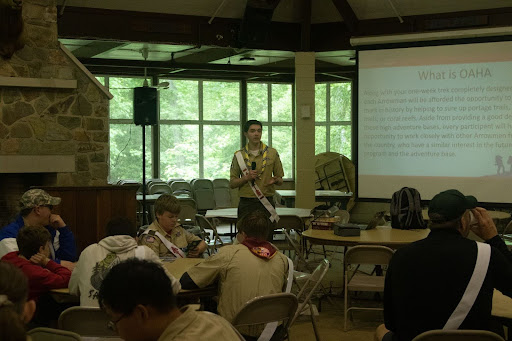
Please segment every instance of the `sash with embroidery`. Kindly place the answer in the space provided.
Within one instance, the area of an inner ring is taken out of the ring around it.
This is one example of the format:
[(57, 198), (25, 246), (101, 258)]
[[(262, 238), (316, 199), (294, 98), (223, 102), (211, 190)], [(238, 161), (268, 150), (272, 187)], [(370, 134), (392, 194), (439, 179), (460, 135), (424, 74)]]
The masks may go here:
[(184, 252), (174, 244), (168, 240), (159, 232), (153, 230), (147, 229), (143, 232), (142, 236), (143, 235), (149, 235), (158, 237), (161, 241), (172, 254), (177, 258), (186, 258), (186, 256)]
[[(275, 209), (268, 200), (263, 194), (258, 185), (249, 181), (248, 183), (255, 195), (270, 214), (270, 218), (271, 222), (279, 222), (279, 217)], [(246, 161), (245, 161), (241, 151), (237, 151), (235, 154), (240, 168), (244, 176), (245, 175), (249, 174), (249, 170), (248, 170)], [(266, 164), (265, 152), (264, 153), (262, 172)], [(246, 155), (246, 151), (244, 148), (244, 152)], [(265, 151), (268, 147), (266, 145)], [(262, 145), (263, 147), (263, 142)]]

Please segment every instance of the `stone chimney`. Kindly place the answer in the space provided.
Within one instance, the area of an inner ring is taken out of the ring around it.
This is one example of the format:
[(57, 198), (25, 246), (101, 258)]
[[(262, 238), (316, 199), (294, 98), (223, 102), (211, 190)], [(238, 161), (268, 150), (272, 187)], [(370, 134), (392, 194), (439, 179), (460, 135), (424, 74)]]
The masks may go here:
[[(0, 59), (0, 186), (6, 182), (10, 183), (19, 177), (20, 186), (13, 186), (18, 191), (24, 189), (19, 187), (46, 185), (72, 186), (106, 185), (108, 174), (109, 146), (109, 128), (108, 124), (109, 100), (112, 96), (68, 50), (58, 42), (56, 0), (23, 0), (23, 13), (25, 46), (9, 59)], [(15, 205), (22, 193), (0, 193), (0, 222), (13, 214), (12, 200)], [(43, 183), (31, 183), (36, 179)], [(44, 175), (33, 177), (34, 173)]]

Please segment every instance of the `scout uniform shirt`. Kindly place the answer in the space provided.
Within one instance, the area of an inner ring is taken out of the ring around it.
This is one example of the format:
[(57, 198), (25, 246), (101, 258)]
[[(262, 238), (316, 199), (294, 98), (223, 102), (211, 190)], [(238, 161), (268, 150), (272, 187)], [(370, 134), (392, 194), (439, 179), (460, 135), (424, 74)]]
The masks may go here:
[[(243, 244), (223, 246), (218, 253), (208, 258), (203, 262), (191, 268), (186, 272), (198, 287), (203, 288), (214, 282), (218, 279), (219, 293), (218, 313), (230, 323), (244, 304), (251, 299), (259, 296), (283, 292), (288, 272), (288, 259), (281, 252), (277, 252), (271, 259), (263, 259), (256, 256)], [(239, 327), (240, 332), (246, 335), (257, 336), (262, 332), (264, 326)]]
[[(154, 220), (152, 224), (148, 228), (149, 230), (153, 230), (158, 232), (162, 235), (169, 241), (178, 247), (182, 249), (186, 247), (191, 241), (201, 240), (201, 238), (185, 230), (181, 225), (177, 225), (168, 233), (160, 226), (157, 220)], [(147, 234), (142, 236), (139, 244), (148, 246), (151, 249), (160, 257), (176, 258), (171, 252), (159, 238), (159, 237)]]
[[(276, 149), (268, 147), (267, 154), (267, 162), (263, 173), (259, 174), (259, 177), (255, 179), (255, 184), (257, 184), (265, 197), (272, 197), (275, 193), (275, 185), (265, 186), (271, 180), (272, 176), (283, 177), (284, 173), (281, 161)], [(235, 154), (232, 160), (230, 172), (230, 179), (239, 178), (242, 173)], [(261, 172), (263, 161), (262, 149), (256, 156), (248, 152), (249, 159), (249, 163), (256, 162), (256, 171)], [(254, 198), (256, 197), (248, 182), (246, 183), (239, 188), (239, 196), (242, 197)], [(250, 165), (247, 170), (251, 170)], [(242, 149), (242, 156), (244, 153)]]
[(194, 341), (199, 340), (206, 341), (229, 340), (239, 340), (239, 338), (231, 325), (223, 318), (215, 314), (202, 311), (197, 311), (188, 305), (180, 309), (182, 315), (172, 322), (164, 331), (158, 339), (158, 341), (169, 341), (173, 340), (184, 341)]

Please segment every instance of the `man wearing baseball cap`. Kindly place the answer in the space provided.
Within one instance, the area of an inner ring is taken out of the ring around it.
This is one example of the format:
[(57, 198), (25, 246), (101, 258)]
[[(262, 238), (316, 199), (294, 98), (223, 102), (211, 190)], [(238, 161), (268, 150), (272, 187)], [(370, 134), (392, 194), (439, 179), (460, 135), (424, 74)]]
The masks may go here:
[(51, 249), (51, 257), (60, 264), (63, 260), (62, 266), (73, 267), (69, 262), (76, 262), (76, 248), (74, 236), (72, 232), (59, 215), (52, 213), (53, 206), (60, 204), (61, 198), (51, 196), (42, 189), (32, 189), (25, 192), (20, 199), (20, 212), (15, 221), (0, 229), (0, 246), (2, 246), (2, 253), (16, 251), (18, 246), (14, 243), (19, 230), (24, 226), (45, 227), (50, 233), (52, 238)]
[[(440, 193), (433, 197), (429, 204), (430, 234), (424, 239), (413, 243), (397, 250), (390, 263), (386, 275), (384, 297), (384, 317), (385, 325), (378, 326), (375, 339), (409, 341), (425, 331), (437, 329), (473, 329), (497, 331), (491, 319), (492, 298), (494, 287), (506, 295), (512, 297), (512, 256), (502, 239), (498, 236), (495, 224), (487, 211), (477, 205), (477, 199), (472, 196), (466, 196), (457, 190), (451, 189)], [(466, 238), (470, 230), (485, 241), (486, 245)], [(468, 287), (470, 280), (479, 284)], [(468, 300), (472, 292), (474, 298)], [(465, 304), (460, 304), (463, 296)]]

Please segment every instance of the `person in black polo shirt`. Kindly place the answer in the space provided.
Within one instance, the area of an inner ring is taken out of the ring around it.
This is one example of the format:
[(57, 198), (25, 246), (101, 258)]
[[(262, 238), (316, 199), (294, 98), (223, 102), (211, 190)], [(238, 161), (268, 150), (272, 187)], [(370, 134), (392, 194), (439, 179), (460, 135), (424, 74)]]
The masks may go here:
[(471, 196), (465, 196), (457, 190), (452, 189), (439, 193), (430, 201), (429, 212), (431, 233), (425, 239), (418, 241), (397, 250), (391, 261), (386, 274), (384, 297), (384, 317), (385, 325), (378, 326), (375, 337), (379, 340), (391, 340), (408, 341), (427, 330), (443, 329), (448, 320), (453, 321), (452, 314), (458, 306), (474, 271), (478, 253), (484, 254), (481, 248), (489, 250), (485, 245), (477, 246), (476, 242), (466, 238), (470, 230), (490, 245), (490, 258), (484, 263), (488, 265), (486, 272), (482, 272), (483, 281), (472, 306), (466, 316), (462, 318), (458, 329), (493, 330), (491, 319), (493, 288), (497, 289), (507, 296), (512, 297), (512, 256), (502, 239), (498, 236), (495, 224), (486, 210), (477, 206), (477, 200)]

